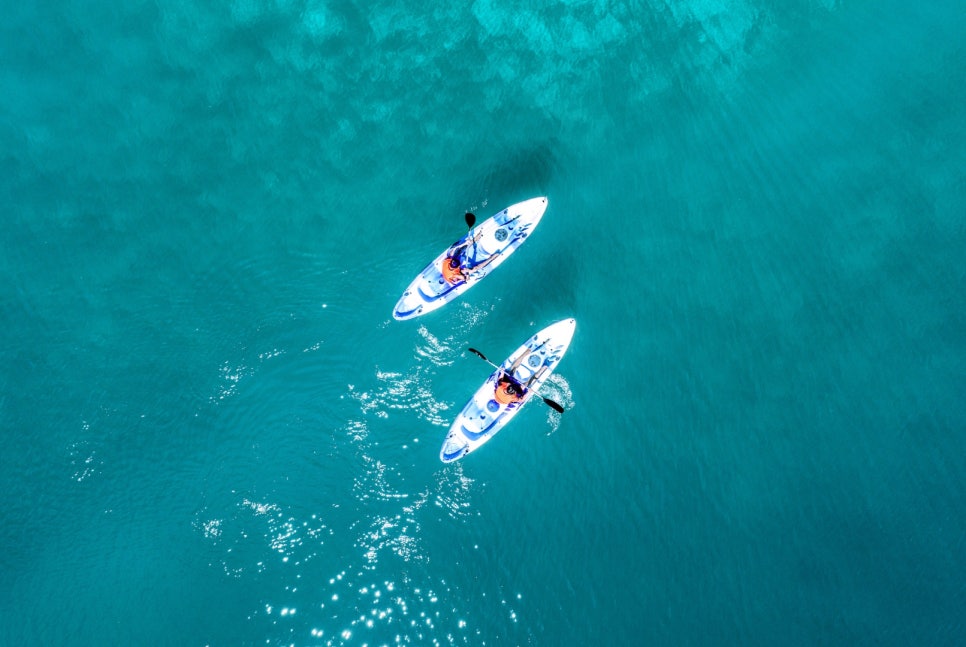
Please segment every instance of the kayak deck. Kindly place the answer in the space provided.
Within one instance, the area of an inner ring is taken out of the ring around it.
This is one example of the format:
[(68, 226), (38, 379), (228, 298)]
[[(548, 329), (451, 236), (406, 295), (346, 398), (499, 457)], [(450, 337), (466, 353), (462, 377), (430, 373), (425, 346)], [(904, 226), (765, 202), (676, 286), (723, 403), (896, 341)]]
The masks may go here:
[[(393, 317), (397, 320), (406, 320), (434, 311), (456, 298), (485, 277), (509, 257), (527, 238), (539, 222), (546, 210), (548, 202), (547, 197), (538, 197), (510, 206), (469, 230), (466, 234), (434, 259), (408, 286), (394, 308)], [(450, 283), (445, 280), (442, 271), (443, 264), (455, 250), (465, 246), (465, 272), (468, 279)]]
[[(503, 362), (499, 369), (493, 372), (465, 406), (452, 425), (444, 441), (440, 454), (441, 462), (451, 462), (457, 460), (484, 444), (503, 428), (536, 393), (554, 370), (568, 348), (576, 326), (575, 319), (567, 319), (548, 326), (534, 335)], [(504, 372), (509, 373), (521, 385), (530, 384), (521, 401), (505, 402), (496, 395), (499, 379)]]

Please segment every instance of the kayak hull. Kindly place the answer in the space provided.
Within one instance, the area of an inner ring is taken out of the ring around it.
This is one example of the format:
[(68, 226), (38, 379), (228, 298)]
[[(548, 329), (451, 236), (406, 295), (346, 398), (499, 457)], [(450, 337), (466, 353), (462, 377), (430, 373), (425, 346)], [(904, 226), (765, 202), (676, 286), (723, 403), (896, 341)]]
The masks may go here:
[[(548, 201), (546, 197), (539, 197), (512, 205), (472, 228), (464, 236), (434, 259), (408, 286), (394, 308), (393, 317), (397, 320), (408, 320), (436, 310), (458, 297), (503, 263), (530, 235), (546, 211)], [(446, 281), (442, 273), (443, 264), (453, 250), (465, 244), (470, 267), (467, 280), (453, 284)]]
[[(444, 441), (440, 454), (440, 460), (445, 463), (453, 462), (476, 450), (491, 439), (514, 418), (531, 399), (540, 397), (537, 392), (559, 363), (569, 346), (577, 324), (574, 319), (566, 319), (552, 324), (533, 335), (502, 363), (499, 370), (494, 371), (464, 407), (453, 423)], [(521, 355), (524, 359), (513, 372), (513, 376), (520, 384), (526, 384), (532, 376), (536, 375), (522, 401), (505, 404), (495, 397), (497, 382), (503, 370), (509, 372), (512, 365)]]

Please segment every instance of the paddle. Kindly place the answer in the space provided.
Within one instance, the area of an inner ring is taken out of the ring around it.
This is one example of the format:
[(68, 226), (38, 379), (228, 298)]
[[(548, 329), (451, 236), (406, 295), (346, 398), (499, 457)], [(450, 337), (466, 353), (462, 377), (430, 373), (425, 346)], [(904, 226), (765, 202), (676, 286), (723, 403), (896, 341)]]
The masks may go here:
[[(564, 408), (556, 402), (548, 398), (540, 396), (543, 402), (561, 414), (564, 413)], [(499, 371), (500, 367), (494, 364), (485, 356), (479, 351), (469, 346), (468, 350), (475, 354)]]
[[(469, 230), (472, 231), (476, 221), (476, 218), (474, 214), (470, 212), (466, 212), (464, 218)], [(476, 254), (476, 250), (477, 234), (473, 237), (472, 241), (473, 245), (473, 262), (475, 262)]]

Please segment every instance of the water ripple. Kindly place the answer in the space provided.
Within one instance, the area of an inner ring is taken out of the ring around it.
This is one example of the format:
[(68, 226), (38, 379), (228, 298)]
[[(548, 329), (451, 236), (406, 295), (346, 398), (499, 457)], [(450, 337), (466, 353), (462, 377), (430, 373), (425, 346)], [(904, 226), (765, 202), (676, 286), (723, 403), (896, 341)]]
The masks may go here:
[(421, 419), (435, 426), (445, 427), (448, 423), (448, 418), (444, 413), (451, 408), (451, 404), (438, 399), (433, 391), (431, 380), (434, 371), (417, 364), (405, 374), (377, 369), (375, 376), (379, 383), (373, 392), (359, 390), (353, 385), (349, 384), (349, 395), (359, 403), (363, 415), (385, 419), (389, 417), (391, 411), (400, 411), (413, 412)]
[(285, 513), (280, 505), (243, 497), (236, 504), (231, 516), (222, 518), (209, 516), (207, 510), (202, 510), (196, 515), (194, 526), (220, 555), (219, 564), (226, 575), (239, 579), (249, 572), (262, 573), (270, 566), (266, 548), (282, 563), (293, 562), (300, 565), (317, 555), (318, 549), (335, 532), (314, 513), (309, 519), (300, 520), (295, 516)]
[[(555, 401), (562, 406), (567, 411), (571, 410), (574, 405), (573, 393), (567, 380), (559, 373), (555, 372), (548, 377), (541, 387), (539, 395)], [(550, 427), (550, 431), (546, 432), (548, 436), (556, 432), (560, 425), (562, 415), (558, 413), (549, 407), (547, 407), (547, 422)]]

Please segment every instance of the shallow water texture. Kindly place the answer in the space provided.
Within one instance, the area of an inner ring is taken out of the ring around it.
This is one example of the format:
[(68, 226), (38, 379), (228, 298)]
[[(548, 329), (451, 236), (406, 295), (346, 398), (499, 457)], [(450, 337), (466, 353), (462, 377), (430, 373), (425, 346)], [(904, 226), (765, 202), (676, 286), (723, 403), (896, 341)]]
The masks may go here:
[[(960, 3), (809, 1), (473, 3), (330, 3), (303, 1), (12, 3), (0, 25), (0, 318), (6, 341), (1, 351), (0, 645), (53, 645), (949, 645), (966, 643), (966, 114), (966, 16)], [(573, 344), (543, 393), (569, 409), (561, 416), (535, 400), (486, 446), (460, 462), (443, 466), (438, 451), (451, 421), (491, 370), (467, 346), (499, 362), (538, 328), (571, 315), (578, 321)], [(524, 247), (458, 301), (415, 321), (393, 322), (392, 307), (416, 272), (465, 231), (464, 211), (486, 218), (509, 204), (548, 195), (549, 210)]]

